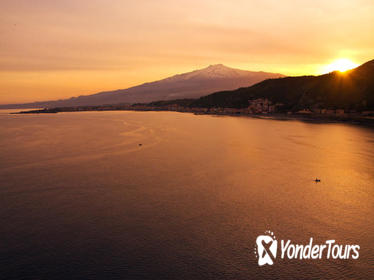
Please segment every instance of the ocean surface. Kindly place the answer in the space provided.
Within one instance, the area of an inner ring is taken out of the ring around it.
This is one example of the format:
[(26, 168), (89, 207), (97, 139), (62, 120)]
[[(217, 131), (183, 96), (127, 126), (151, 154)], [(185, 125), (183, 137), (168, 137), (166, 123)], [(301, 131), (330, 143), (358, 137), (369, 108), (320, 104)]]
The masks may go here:
[[(84, 112), (34, 115), (11, 115), (6, 111), (0, 111), (0, 279), (217, 279), (374, 279), (374, 129), (342, 124), (321, 124), (222, 116), (198, 115), (169, 112)], [(359, 259), (319, 259), (315, 260), (281, 259), (279, 253), (273, 265), (258, 266), (254, 251), (257, 236), (263, 234), (267, 229), (275, 233), (278, 242), (282, 239), (307, 245), (311, 236), (315, 244), (323, 244), (327, 240), (334, 239), (339, 244), (360, 244)], [(322, 180), (318, 183), (314, 182), (315, 177)]]

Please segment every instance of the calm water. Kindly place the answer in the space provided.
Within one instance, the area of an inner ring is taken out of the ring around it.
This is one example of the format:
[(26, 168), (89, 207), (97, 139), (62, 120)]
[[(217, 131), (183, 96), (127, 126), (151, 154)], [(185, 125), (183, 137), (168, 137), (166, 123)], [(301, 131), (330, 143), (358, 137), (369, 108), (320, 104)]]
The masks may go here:
[[(9, 115), (0, 112), (0, 278), (5, 279), (272, 279), (374, 279), (374, 129), (338, 124), (314, 124), (291, 121), (262, 120), (236, 117), (197, 116), (190, 114), (162, 112), (92, 112), (45, 115)], [(361, 248), (359, 260), (277, 260), (274, 266), (258, 267), (254, 251), (256, 237), (268, 229), (273, 230), (278, 238), (306, 245), (312, 236), (319, 245), (329, 239), (334, 239), (340, 244), (359, 244)], [(322, 179), (321, 183), (312, 182), (317, 177)]]

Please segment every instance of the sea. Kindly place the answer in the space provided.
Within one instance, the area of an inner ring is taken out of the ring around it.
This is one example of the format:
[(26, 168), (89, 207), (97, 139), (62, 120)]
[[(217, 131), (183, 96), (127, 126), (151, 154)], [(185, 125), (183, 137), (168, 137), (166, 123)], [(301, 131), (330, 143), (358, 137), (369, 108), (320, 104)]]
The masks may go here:
[[(201, 115), (173, 112), (138, 112), (128, 111), (78, 112), (51, 114), (10, 114), (9, 110), (0, 110), (0, 279), (205, 279), (374, 279), (374, 128), (337, 123), (318, 123), (226, 116)], [(307, 259), (281, 257), (281, 242), (290, 240), (292, 244), (309, 244), (311, 237), (314, 244), (324, 244), (328, 240), (335, 240), (336, 244), (359, 245), (359, 257)], [(259, 258), (265, 257), (268, 251), (263, 252), (256, 243), (257, 237), (271, 233), (278, 244), (278, 250), (272, 264), (259, 265)]]

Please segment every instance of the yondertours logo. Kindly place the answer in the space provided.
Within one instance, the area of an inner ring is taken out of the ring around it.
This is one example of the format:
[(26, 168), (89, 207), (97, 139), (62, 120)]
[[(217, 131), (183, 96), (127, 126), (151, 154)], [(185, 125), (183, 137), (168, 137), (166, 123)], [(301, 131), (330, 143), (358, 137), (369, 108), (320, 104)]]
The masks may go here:
[[(289, 240), (280, 240), (280, 251), (279, 257), (282, 259), (297, 259), (301, 260), (308, 259), (358, 259), (360, 246), (348, 244), (344, 245), (338, 244), (333, 240), (327, 240), (322, 244), (314, 244), (311, 236), (309, 240), (306, 244), (294, 244)], [(266, 230), (264, 235), (260, 235), (257, 237), (254, 251), (255, 255), (258, 260), (258, 265), (262, 266), (266, 264), (273, 265), (276, 259), (278, 250), (278, 242), (276, 237), (272, 231)]]
[(277, 241), (275, 236), (273, 232), (269, 231), (265, 231), (265, 235), (261, 235), (257, 237), (256, 242), (255, 254), (258, 259), (258, 265), (261, 266), (266, 264), (273, 265), (277, 254)]

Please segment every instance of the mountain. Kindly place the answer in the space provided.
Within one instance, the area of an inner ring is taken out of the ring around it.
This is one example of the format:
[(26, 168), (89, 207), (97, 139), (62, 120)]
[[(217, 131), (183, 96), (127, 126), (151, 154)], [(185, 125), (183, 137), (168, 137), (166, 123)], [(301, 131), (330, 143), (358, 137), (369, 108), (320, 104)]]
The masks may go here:
[(252, 86), (230, 91), (223, 91), (214, 93), (200, 98), (191, 104), (192, 107), (211, 107), (244, 108), (249, 106), (249, 100), (260, 98), (266, 98), (276, 103), (283, 103), (283, 110), (298, 110), (306, 108), (323, 108), (355, 110), (374, 110), (374, 60), (372, 60), (354, 69), (343, 73), (335, 71), (325, 75), (315, 76), (288, 77), (276, 79), (268, 79)]
[(230, 90), (245, 86), (249, 86), (269, 78), (283, 77), (283, 75), (263, 72), (254, 72), (235, 69), (227, 67), (221, 64), (213, 65), (206, 68), (182, 74), (179, 74), (165, 79), (125, 89), (97, 93), (97, 94), (75, 97), (69, 99), (21, 104), (1, 105), (0, 108), (21, 108), (54, 107), (79, 106), (112, 104), (125, 103), (143, 103), (161, 100), (167, 100), (189, 98), (197, 98), (213, 92), (225, 90)]

